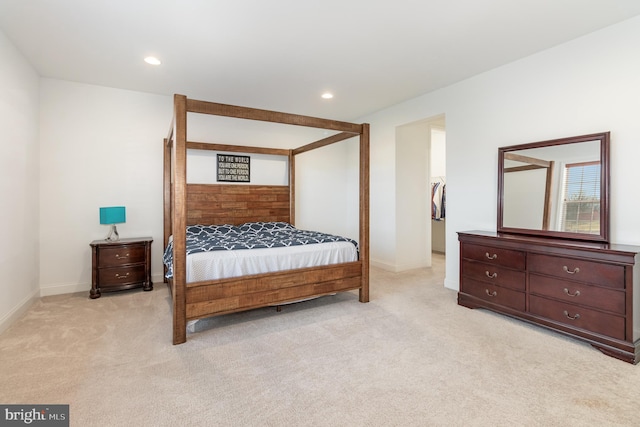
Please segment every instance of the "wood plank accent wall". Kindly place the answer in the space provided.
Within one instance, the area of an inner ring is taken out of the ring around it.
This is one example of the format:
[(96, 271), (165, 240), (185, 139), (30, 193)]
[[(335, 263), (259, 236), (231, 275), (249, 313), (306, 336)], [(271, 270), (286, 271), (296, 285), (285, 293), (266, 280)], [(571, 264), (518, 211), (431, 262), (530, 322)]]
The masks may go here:
[(252, 221), (279, 221), (290, 222), (290, 195), (289, 186), (215, 184), (187, 184), (187, 225), (202, 224), (232, 224), (237, 225)]

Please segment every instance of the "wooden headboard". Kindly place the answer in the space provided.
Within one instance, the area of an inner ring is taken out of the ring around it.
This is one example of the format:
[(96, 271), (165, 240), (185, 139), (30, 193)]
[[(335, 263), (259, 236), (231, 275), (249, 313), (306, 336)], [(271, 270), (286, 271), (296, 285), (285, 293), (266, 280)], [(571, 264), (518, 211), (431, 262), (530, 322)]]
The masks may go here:
[(270, 185), (240, 185), (218, 184), (187, 184), (187, 225), (202, 224), (226, 224), (239, 225), (246, 222), (263, 221), (277, 221), (290, 222), (290, 191), (289, 186), (283, 185), (276, 186)]

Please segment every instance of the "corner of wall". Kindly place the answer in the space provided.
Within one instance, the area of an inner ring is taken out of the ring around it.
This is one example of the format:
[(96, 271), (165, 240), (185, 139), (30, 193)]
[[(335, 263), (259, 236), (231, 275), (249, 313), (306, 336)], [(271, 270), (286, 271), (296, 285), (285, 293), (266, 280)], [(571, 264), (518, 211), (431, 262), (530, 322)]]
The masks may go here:
[(0, 319), (0, 333), (2, 333), (6, 330), (26, 312), (38, 299), (38, 290), (34, 290), (33, 292), (21, 301), (12, 309), (1, 318)]

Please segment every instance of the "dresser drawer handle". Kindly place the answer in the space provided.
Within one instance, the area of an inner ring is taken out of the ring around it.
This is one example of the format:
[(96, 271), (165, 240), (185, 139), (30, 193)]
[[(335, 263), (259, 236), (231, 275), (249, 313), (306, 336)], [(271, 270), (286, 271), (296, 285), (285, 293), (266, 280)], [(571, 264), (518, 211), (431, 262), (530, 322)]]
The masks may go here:
[(579, 272), (580, 270), (577, 266), (573, 271), (569, 271), (568, 267), (567, 266), (563, 266), (563, 270), (567, 273), (570, 274), (575, 274)]
[(580, 296), (580, 291), (578, 290), (576, 290), (576, 292), (572, 294), (570, 292), (568, 289), (569, 288), (564, 288), (563, 290), (565, 294), (569, 296), (574, 297)]
[(580, 314), (578, 313), (577, 312), (574, 316), (570, 316), (568, 311), (566, 310), (562, 313), (569, 319), (574, 320), (578, 320), (580, 318)]
[(129, 258), (129, 253), (124, 254), (126, 255), (115, 254), (116, 259), (122, 259)]
[(495, 290), (491, 292), (487, 289), (485, 289), (486, 294), (491, 297), (496, 297), (497, 295), (497, 291), (495, 291)]
[(493, 279), (495, 279), (497, 276), (497, 272), (495, 272), (492, 274), (489, 273), (489, 271), (485, 271), (486, 277)]
[(486, 251), (485, 256), (486, 258), (492, 260), (496, 259), (499, 256), (496, 254), (491, 255), (487, 252)]
[(118, 273), (115, 274), (115, 277), (118, 279), (122, 278), (126, 278), (128, 277), (130, 273), (129, 272), (125, 273), (127, 274), (121, 275)]

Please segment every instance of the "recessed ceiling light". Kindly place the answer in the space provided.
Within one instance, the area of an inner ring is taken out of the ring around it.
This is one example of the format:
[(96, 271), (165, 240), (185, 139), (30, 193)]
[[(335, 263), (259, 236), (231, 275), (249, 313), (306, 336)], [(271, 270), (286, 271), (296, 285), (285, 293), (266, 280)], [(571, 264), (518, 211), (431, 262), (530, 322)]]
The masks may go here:
[(329, 99), (333, 98), (333, 94), (331, 93), (326, 92), (321, 95), (323, 99)]
[(144, 58), (144, 60), (145, 62), (152, 65), (160, 65), (161, 63), (161, 62), (158, 58), (151, 56)]

